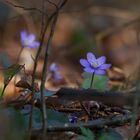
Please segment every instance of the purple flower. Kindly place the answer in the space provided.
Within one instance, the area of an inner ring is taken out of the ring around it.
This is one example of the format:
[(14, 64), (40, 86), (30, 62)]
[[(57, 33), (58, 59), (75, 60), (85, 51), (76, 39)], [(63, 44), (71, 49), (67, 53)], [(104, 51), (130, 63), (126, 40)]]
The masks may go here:
[(25, 31), (21, 31), (20, 36), (22, 45), (24, 46), (22, 47), (33, 48), (38, 48), (40, 44), (38, 41), (35, 41), (36, 38), (35, 34), (30, 33), (32, 34), (27, 34), (27, 32)]
[(80, 59), (80, 64), (84, 67), (84, 71), (90, 73), (94, 73), (100, 75), (104, 75), (106, 73), (106, 69), (110, 68), (111, 66), (111, 64), (107, 64), (105, 63), (106, 61), (106, 57), (104, 56), (102, 56), (96, 59), (95, 55), (93, 53), (89, 52), (87, 54), (87, 59)]
[(78, 119), (78, 117), (74, 116), (69, 116), (69, 121), (72, 123), (76, 123)]
[(54, 79), (57, 80), (61, 80), (62, 79), (62, 75), (60, 74), (60, 70), (59, 66), (55, 63), (52, 63), (50, 66), (49, 70), (51, 71)]
[(24, 107), (21, 111), (22, 114), (26, 114), (30, 113), (31, 109), (31, 105), (27, 104), (28, 105), (24, 105)]

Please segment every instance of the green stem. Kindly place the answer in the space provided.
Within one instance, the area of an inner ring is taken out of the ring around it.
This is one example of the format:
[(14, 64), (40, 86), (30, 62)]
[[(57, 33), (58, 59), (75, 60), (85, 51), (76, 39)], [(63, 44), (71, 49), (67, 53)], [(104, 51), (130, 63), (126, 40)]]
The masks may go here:
[(90, 84), (90, 88), (92, 88), (94, 76), (94, 73), (92, 73), (92, 76)]

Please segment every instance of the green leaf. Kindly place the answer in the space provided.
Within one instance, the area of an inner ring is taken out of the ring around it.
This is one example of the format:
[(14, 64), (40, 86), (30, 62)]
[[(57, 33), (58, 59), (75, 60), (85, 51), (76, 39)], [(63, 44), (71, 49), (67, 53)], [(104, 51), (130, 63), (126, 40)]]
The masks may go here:
[(114, 129), (108, 129), (106, 132), (102, 132), (99, 138), (99, 140), (123, 140), (123, 137), (120, 135), (122, 134), (120, 134)]
[(9, 81), (10, 82), (14, 75), (16, 75), (24, 66), (25, 65), (14, 64), (12, 65), (5, 70), (4, 71), (4, 85), (8, 85)]
[(97, 89), (106, 90), (108, 88), (107, 85), (108, 81), (108, 77), (104, 75), (94, 75), (93, 87)]
[(0, 87), (0, 98), (2, 95), (3, 87)]
[(104, 134), (98, 139), (101, 140), (114, 140), (114, 138), (108, 134)]
[(75, 44), (79, 44), (86, 43), (88, 40), (88, 33), (84, 31), (80, 30), (79, 30), (75, 32), (74, 33), (71, 39), (71, 42)]
[(23, 117), (18, 110), (15, 109), (11, 107), (10, 107), (3, 109), (1, 107), (0, 112), (1, 119), (0, 122), (1, 126), (0, 126), (2, 130), (3, 133), (0, 133), (4, 135), (0, 138), (2, 138), (6, 140), (25, 140), (26, 138), (25, 139), (26, 135), (24, 125)]
[(4, 85), (3, 89), (1, 93), (1, 96), (0, 97), (2, 97), (4, 93), (5, 89), (15, 74), (17, 74), (24, 66), (25, 65), (14, 64), (12, 65), (5, 70), (4, 71)]
[(79, 135), (78, 140), (91, 140), (85, 136), (80, 136)]
[(90, 84), (92, 75), (93, 74), (84, 72), (83, 74), (84, 80), (83, 78), (83, 83), (82, 87), (86, 89), (90, 88)]
[(39, 108), (34, 107), (33, 112), (33, 121), (32, 125), (33, 123), (33, 128), (40, 129), (42, 126), (42, 114)]
[[(62, 113), (48, 109), (47, 112), (47, 122), (49, 125), (53, 125), (60, 124), (69, 123), (68, 117), (66, 116)], [(39, 108), (35, 107), (34, 106), (33, 111), (32, 124), (32, 128), (35, 129), (41, 129), (42, 125), (42, 114)], [(30, 114), (26, 114), (26, 113), (22, 116), (24, 116), (24, 120), (25, 128), (27, 129), (29, 124), (29, 120)]]
[(47, 112), (48, 123), (52, 125), (55, 124), (65, 123), (69, 123), (69, 119), (68, 118), (64, 113), (60, 113), (60, 112), (48, 109)]
[[(94, 75), (93, 84), (92, 83), (92, 88), (104, 90), (107, 90), (108, 89), (107, 85), (108, 81), (108, 77), (103, 75)], [(90, 88), (90, 84), (92, 75), (91, 73), (86, 73), (85, 71), (83, 75), (84, 79), (83, 84), (83, 88), (88, 89), (86, 88)]]
[(80, 127), (82, 134), (86, 136), (87, 134), (87, 129), (84, 127)]
[[(55, 92), (50, 91), (46, 90), (44, 90), (44, 97), (50, 97), (55, 95)], [(34, 95), (35, 98), (37, 99), (41, 99), (41, 93), (40, 92), (36, 92)]]
[(82, 127), (80, 127), (82, 133), (87, 139), (88, 140), (93, 140), (94, 138), (94, 134), (90, 129)]
[[(42, 115), (40, 109), (36, 107), (33, 108), (33, 112), (32, 116), (33, 114), (32, 119), (32, 128), (35, 129), (41, 129), (42, 125)], [(26, 113), (25, 115), (22, 116), (24, 116), (24, 120), (25, 128), (27, 129), (29, 125), (29, 120), (30, 114), (27, 115)]]
[(91, 140), (95, 139), (94, 138), (94, 133), (89, 129), (87, 129), (87, 137)]

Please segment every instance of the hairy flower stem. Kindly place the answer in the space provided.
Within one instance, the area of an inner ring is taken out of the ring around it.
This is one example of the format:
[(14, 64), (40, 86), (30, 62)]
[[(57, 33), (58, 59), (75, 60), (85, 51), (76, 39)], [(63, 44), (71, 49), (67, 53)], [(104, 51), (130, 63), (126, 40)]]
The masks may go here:
[(94, 73), (92, 73), (91, 81), (90, 84), (90, 88), (92, 88), (93, 84), (94, 77)]

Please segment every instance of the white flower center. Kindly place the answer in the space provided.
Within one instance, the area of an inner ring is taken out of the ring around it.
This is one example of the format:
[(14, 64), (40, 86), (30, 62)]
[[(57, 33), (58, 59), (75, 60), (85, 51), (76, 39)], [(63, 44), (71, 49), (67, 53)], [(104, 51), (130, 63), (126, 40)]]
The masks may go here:
[(95, 63), (92, 63), (92, 67), (97, 68), (98, 67), (98, 63), (97, 62), (93, 62)]
[(27, 38), (27, 39), (24, 40), (24, 44), (27, 45), (33, 44), (32, 43), (32, 41)]

